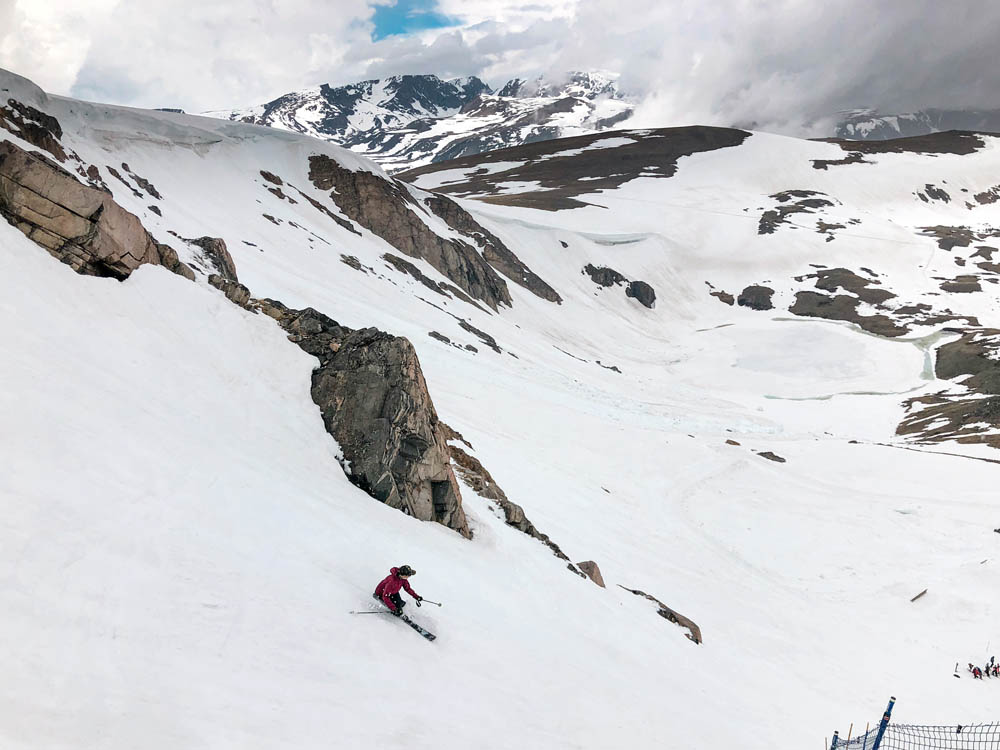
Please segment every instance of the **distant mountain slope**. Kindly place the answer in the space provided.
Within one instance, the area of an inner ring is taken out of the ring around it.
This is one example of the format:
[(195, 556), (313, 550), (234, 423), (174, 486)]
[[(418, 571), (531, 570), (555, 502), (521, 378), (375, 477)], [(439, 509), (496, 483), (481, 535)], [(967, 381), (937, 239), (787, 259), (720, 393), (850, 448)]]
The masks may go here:
[(613, 75), (575, 72), (557, 83), (540, 77), (530, 81), (512, 79), (495, 95), (488, 85), (474, 77), (445, 81), (433, 75), (405, 75), (333, 88), (327, 85), (289, 94), (250, 109), (208, 112), (208, 116), (285, 129), (331, 141), (366, 155), (392, 171), (533, 142), (597, 132), (614, 126), (631, 115), (632, 103), (619, 93)]
[(1000, 132), (1000, 109), (968, 110), (929, 109), (905, 114), (881, 114), (871, 108), (847, 112), (836, 128), (836, 137), (859, 140), (879, 140), (921, 135), (952, 130), (961, 130), (987, 132)]

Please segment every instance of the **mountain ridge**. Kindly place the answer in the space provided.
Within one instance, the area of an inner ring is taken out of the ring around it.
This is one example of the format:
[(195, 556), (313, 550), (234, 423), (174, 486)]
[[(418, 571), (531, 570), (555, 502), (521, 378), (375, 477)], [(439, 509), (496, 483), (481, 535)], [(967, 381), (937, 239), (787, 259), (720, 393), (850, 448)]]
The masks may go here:
[(476, 76), (443, 80), (432, 74), (394, 76), (335, 87), (326, 84), (286, 95), (249, 109), (205, 112), (207, 116), (286, 129), (327, 140), (367, 155), (390, 171), (492, 150), (504, 146), (605, 130), (629, 117), (633, 105), (618, 90), (612, 74), (573, 72), (556, 82), (540, 77), (532, 80), (512, 79), (497, 93)]

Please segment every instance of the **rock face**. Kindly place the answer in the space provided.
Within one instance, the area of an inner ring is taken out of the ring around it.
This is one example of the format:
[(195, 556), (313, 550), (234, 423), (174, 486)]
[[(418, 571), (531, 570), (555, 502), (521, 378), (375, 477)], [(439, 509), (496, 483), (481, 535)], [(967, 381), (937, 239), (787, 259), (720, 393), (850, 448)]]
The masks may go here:
[(473, 298), (483, 302), (495, 310), (501, 305), (511, 306), (511, 298), (505, 282), (471, 245), (456, 239), (447, 239), (435, 233), (418, 214), (423, 210), (405, 188), (372, 172), (348, 170), (326, 155), (310, 156), (310, 179), (319, 190), (330, 191), (330, 197), (344, 214), (408, 256), (423, 259)]
[(560, 295), (532, 271), (498, 238), (479, 224), (472, 216), (453, 200), (443, 196), (436, 195), (424, 200), (425, 204), (451, 228), (475, 239), (482, 249), (484, 257), (488, 263), (511, 280), (543, 299), (558, 303), (562, 302)]
[(37, 154), (29, 153), (9, 142), (0, 142), (0, 215), (51, 254), (81, 274), (110, 277), (123, 280), (142, 264), (160, 265), (191, 280), (195, 279), (193, 271), (178, 259), (176, 252), (168, 246), (157, 243), (138, 218), (120, 206), (105, 192), (83, 184), (55, 163)]
[(351, 468), (351, 476), (381, 501), (392, 507), (403, 509), (416, 518), (435, 521), (455, 529), (467, 537), (471, 536), (461, 504), (461, 496), (450, 463), (450, 455), (413, 346), (408, 340), (370, 328), (351, 333), (339, 343), (339, 350), (314, 373), (312, 393), (321, 410), (327, 428), (337, 439)]
[(235, 263), (223, 239), (205, 236), (195, 239), (186, 241), (201, 248), (205, 255), (215, 267), (221, 277), (229, 281), (238, 282), (238, 278)]
[(312, 378), (312, 398), (320, 409), (326, 429), (337, 440), (343, 452), (344, 468), (352, 482), (380, 501), (422, 520), (441, 523), (471, 539), (459, 489), (452, 469), (445, 429), (438, 419), (413, 346), (408, 340), (371, 328), (353, 331), (311, 308), (292, 310), (273, 300), (259, 300), (260, 310), (274, 318), (289, 334), (289, 339), (321, 361)]
[(773, 309), (772, 298), (774, 290), (766, 286), (752, 285), (746, 287), (738, 296), (736, 301), (739, 306), (747, 307), (751, 309), (761, 311)]

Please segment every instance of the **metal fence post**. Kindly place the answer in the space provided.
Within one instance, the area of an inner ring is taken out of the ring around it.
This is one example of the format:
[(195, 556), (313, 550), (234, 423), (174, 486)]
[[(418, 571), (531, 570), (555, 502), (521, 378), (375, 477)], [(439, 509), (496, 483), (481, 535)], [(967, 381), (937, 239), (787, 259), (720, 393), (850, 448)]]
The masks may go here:
[(890, 720), (891, 714), (895, 701), (895, 697), (890, 697), (890, 699), (885, 713), (880, 723), (878, 732), (871, 750), (879, 750), (883, 737)]

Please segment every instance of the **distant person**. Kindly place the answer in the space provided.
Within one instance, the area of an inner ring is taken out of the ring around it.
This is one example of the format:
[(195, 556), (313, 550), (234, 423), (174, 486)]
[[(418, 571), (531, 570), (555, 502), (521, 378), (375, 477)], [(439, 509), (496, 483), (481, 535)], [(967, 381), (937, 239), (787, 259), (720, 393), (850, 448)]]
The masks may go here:
[(414, 599), (418, 607), (423, 599), (409, 586), (408, 579), (414, 575), (416, 571), (406, 564), (391, 568), (390, 574), (377, 585), (373, 597), (382, 602), (388, 607), (394, 616), (401, 616), (405, 604), (399, 593), (401, 588), (406, 590)]

